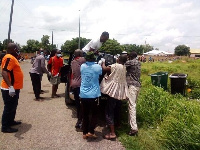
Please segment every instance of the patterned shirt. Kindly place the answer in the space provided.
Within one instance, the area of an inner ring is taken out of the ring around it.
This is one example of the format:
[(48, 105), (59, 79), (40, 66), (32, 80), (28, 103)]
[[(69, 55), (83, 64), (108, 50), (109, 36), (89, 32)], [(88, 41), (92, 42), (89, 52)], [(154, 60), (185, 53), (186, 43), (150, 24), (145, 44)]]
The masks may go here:
[(100, 65), (96, 64), (94, 63), (96, 62), (87, 62), (81, 65), (81, 80), (80, 93), (80, 97), (83, 98), (96, 98), (100, 96), (101, 96), (100, 88), (99, 83), (99, 77), (102, 73), (102, 69)]
[(137, 87), (141, 87), (140, 79), (141, 73), (141, 64), (138, 60), (134, 59), (133, 60), (129, 60), (125, 63), (127, 71), (126, 76), (127, 83), (128, 85), (132, 85)]

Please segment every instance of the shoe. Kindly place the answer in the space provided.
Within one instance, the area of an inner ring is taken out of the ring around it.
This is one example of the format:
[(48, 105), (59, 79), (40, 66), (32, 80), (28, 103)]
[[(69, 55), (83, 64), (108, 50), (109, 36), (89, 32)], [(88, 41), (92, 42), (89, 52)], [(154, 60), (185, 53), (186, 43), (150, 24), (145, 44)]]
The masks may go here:
[(18, 121), (20, 122), (17, 121), (15, 121), (11, 123), (10, 126), (20, 125), (22, 122)]
[(103, 136), (104, 139), (111, 140), (115, 140), (116, 139), (116, 135), (114, 133), (114, 135), (110, 133), (108, 134)]
[(13, 133), (18, 131), (19, 130), (14, 128), (8, 127), (7, 128), (3, 128), (2, 127), (1, 132), (6, 133)]
[(130, 136), (137, 136), (138, 134), (138, 130), (129, 130), (131, 131), (127, 134)]
[(83, 137), (83, 139), (87, 139), (88, 138), (87, 135), (84, 134)]
[(45, 98), (44, 97), (40, 97), (33, 100), (37, 101), (44, 101)]
[(81, 129), (82, 127), (82, 123), (78, 122), (77, 122), (75, 126), (76, 130), (77, 128)]
[(89, 134), (86, 134), (87, 137), (92, 138), (97, 138), (97, 136), (96, 135), (89, 132), (87, 133)]

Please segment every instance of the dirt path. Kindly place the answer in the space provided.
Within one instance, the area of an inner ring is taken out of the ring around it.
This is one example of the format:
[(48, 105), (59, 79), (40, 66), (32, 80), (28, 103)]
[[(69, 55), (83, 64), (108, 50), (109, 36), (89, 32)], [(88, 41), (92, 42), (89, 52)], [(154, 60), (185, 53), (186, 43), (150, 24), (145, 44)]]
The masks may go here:
[[(44, 150), (48, 149), (52, 150), (56, 149), (66, 150), (70, 149), (77, 150), (81, 149), (84, 150), (91, 150), (96, 149), (101, 150), (112, 149), (114, 150), (125, 149), (120, 143), (119, 141), (109, 141), (102, 138), (102, 131), (105, 129), (102, 127), (97, 127), (96, 132), (99, 137), (95, 140), (86, 140), (82, 139), (82, 132), (76, 132), (74, 126), (76, 122), (75, 114), (73, 106), (69, 107), (65, 105), (64, 97), (64, 93), (65, 85), (60, 83), (58, 93), (62, 97), (54, 99), (50, 98), (51, 92), (51, 86), (47, 79), (46, 75), (43, 76), (42, 89), (46, 91), (42, 96), (46, 99), (42, 102), (33, 101), (34, 97), (29, 72), (31, 65), (29, 62), (22, 62), (21, 64), (24, 74), (24, 88), (21, 90), (18, 108), (17, 111), (16, 120), (21, 120), (22, 124), (15, 127), (20, 130), (16, 133), (4, 133), (0, 132), (0, 150), (8, 149), (11, 150), (16, 150), (20, 149), (25, 150)], [(2, 114), (3, 108), (3, 101), (0, 95), (0, 119)], [(0, 77), (0, 81), (3, 79)]]

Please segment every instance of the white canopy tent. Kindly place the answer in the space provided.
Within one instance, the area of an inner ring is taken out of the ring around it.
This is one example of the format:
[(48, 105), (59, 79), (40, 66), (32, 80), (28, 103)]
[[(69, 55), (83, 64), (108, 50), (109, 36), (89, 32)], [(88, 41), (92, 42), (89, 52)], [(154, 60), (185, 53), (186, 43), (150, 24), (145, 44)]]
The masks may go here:
[(170, 52), (156, 50), (154, 50), (144, 53), (144, 55), (159, 56), (164, 56), (169, 55), (173, 55), (173, 53), (168, 53)]

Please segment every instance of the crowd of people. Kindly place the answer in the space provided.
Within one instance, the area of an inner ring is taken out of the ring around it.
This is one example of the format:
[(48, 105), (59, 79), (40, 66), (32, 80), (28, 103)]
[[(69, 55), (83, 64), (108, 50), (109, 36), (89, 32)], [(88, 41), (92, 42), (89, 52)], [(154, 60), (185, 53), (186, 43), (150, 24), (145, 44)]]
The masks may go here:
[[(83, 139), (92, 138), (97, 138), (94, 130), (97, 124), (97, 108), (102, 93), (107, 97), (107, 101), (105, 109), (105, 115), (106, 123), (110, 130), (110, 132), (105, 135), (104, 134), (104, 138), (110, 140), (116, 138), (115, 130), (115, 126), (120, 124), (120, 113), (122, 101), (128, 99), (129, 118), (129, 122), (131, 127), (129, 134), (131, 136), (137, 135), (138, 131), (136, 120), (136, 102), (139, 92), (141, 84), (140, 82), (141, 66), (140, 62), (136, 59), (137, 57), (136, 51), (129, 54), (121, 54), (115, 63), (106, 67), (105, 63), (105, 59), (101, 59), (99, 64), (98, 62), (97, 64), (95, 54), (99, 51), (95, 48), (99, 48), (97, 42), (92, 42), (90, 41), (83, 51), (79, 49), (75, 50), (74, 55), (74, 60), (71, 62), (72, 76), (70, 87), (73, 89), (77, 112), (77, 122), (75, 128), (79, 129), (81, 128), (83, 132)], [(109, 38), (109, 34), (107, 32), (103, 32), (99, 40), (91, 40), (101, 42), (102, 37), (104, 42)], [(100, 76), (103, 76), (102, 82), (101, 80)]]
[[(103, 32), (98, 40), (91, 40), (82, 50), (78, 49), (74, 51), (74, 57), (71, 63), (71, 77), (70, 86), (73, 90), (77, 112), (77, 122), (75, 126), (76, 129), (81, 129), (83, 133), (83, 139), (92, 138), (96, 138), (95, 129), (98, 119), (97, 113), (100, 98), (102, 94), (106, 95), (107, 99), (105, 110), (105, 117), (106, 123), (110, 130), (110, 132), (103, 136), (104, 138), (110, 140), (116, 138), (115, 129), (120, 123), (120, 111), (123, 100), (128, 100), (129, 120), (130, 126), (131, 128), (128, 134), (131, 136), (137, 135), (138, 129), (136, 119), (136, 103), (141, 84), (140, 82), (141, 66), (140, 61), (137, 60), (137, 53), (133, 51), (129, 54), (121, 54), (116, 61), (116, 63), (106, 66), (105, 59), (101, 58), (100, 62), (96, 62), (96, 55), (100, 46), (109, 39), (109, 32)], [(20, 90), (23, 86), (23, 74), (17, 59), (19, 55), (17, 45), (13, 43), (9, 43), (7, 53), (3, 58), (1, 66), (3, 79), (1, 85), (1, 90), (4, 103), (4, 109), (2, 117), (2, 125), (1, 132), (8, 133), (17, 132), (18, 130), (11, 127), (22, 123), (14, 120), (18, 103)], [(59, 97), (56, 93), (60, 82), (60, 70), (63, 65), (63, 60), (61, 57), (61, 51), (57, 50), (52, 51), (52, 54), (49, 59), (47, 67), (46, 67), (44, 55), (44, 51), (40, 48), (30, 70), (30, 75), (35, 96), (35, 101), (41, 101), (44, 99), (39, 95), (44, 92), (41, 88), (41, 84), (43, 73), (47, 74), (52, 85), (52, 98)], [(101, 77), (103, 76), (101, 81)]]

